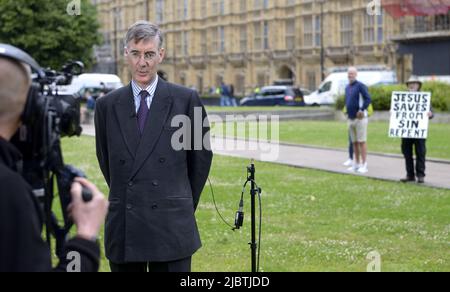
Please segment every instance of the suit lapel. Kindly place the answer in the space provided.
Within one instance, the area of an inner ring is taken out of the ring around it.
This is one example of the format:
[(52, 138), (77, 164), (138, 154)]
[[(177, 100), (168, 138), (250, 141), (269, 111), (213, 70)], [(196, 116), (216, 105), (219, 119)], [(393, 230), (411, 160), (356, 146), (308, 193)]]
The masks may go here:
[(118, 97), (114, 106), (118, 121), (119, 121), (120, 128), (123, 138), (128, 149), (134, 159), (139, 145), (140, 137), (136, 117), (136, 111), (133, 96), (132, 89), (130, 84), (122, 94)]
[(171, 109), (172, 101), (167, 85), (167, 83), (160, 78), (154, 95), (149, 114), (138, 148), (137, 148), (135, 160), (131, 177), (135, 176), (153, 151), (158, 141), (168, 117)]

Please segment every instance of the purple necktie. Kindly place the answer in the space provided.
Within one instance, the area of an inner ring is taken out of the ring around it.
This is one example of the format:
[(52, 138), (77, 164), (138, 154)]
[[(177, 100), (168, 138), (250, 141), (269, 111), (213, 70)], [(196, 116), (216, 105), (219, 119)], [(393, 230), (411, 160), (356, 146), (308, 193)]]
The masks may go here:
[(140, 106), (137, 115), (138, 126), (140, 131), (141, 136), (143, 134), (147, 118), (149, 113), (149, 109), (146, 101), (149, 96), (148, 92), (144, 90), (140, 94), (141, 99), (140, 104)]

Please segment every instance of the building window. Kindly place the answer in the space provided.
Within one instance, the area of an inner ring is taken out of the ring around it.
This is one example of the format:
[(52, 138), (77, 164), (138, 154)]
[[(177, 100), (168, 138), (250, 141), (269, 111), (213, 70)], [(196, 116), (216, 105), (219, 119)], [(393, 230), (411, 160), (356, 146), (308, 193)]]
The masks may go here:
[(304, 27), (303, 36), (303, 46), (306, 47), (321, 46), (321, 35), (322, 31), (321, 26), (321, 17), (319, 16), (306, 16), (303, 23)]
[(269, 5), (269, 0), (254, 0), (254, 8), (255, 10), (259, 10), (264, 9), (262, 10), (268, 9)]
[(263, 36), (263, 41), (264, 49), (267, 50), (270, 48), (269, 41), (269, 25), (267, 21), (264, 21), (263, 25), (264, 29)]
[(222, 25), (220, 28), (219, 26), (219, 39), (220, 37), (219, 41), (220, 47), (219, 46), (220, 53), (224, 53), (225, 51), (225, 29)]
[(364, 14), (363, 35), (363, 42), (367, 44), (374, 44), (376, 40), (377, 44), (382, 44), (384, 40), (383, 21), (383, 15), (376, 16), (372, 16), (367, 14)]
[(189, 5), (188, 1), (190, 0), (184, 0), (183, 5), (183, 18), (184, 20), (188, 19), (189, 14), (188, 10), (189, 12), (188, 8), (189, 10)]
[(218, 33), (218, 29), (216, 28), (215, 27), (212, 31), (212, 44), (213, 52), (218, 53), (219, 51), (219, 41), (218, 43), (219, 38)]
[(375, 16), (367, 15), (369, 14), (364, 13), (364, 17), (363, 38), (364, 43), (366, 43), (371, 44), (375, 42)]
[(353, 0), (341, 0), (340, 2), (339, 0), (340, 8), (346, 9), (351, 8), (353, 4)]
[(202, 55), (206, 55), (208, 54), (207, 41), (207, 32), (206, 30), (201, 32), (201, 51)]
[(247, 0), (241, 0), (240, 3), (240, 12), (242, 13), (247, 11)]
[(175, 42), (176, 55), (181, 55), (182, 51), (183, 53), (182, 38), (182, 32), (178, 32), (180, 33), (176, 33)]
[(214, 15), (218, 15), (219, 11), (219, 0), (212, 0), (212, 14)]
[(225, 0), (220, 0), (219, 5), (219, 14), (221, 15), (225, 15)]
[(377, 36), (378, 44), (382, 44), (384, 41), (384, 32), (383, 28), (384, 22), (384, 15), (382, 14), (377, 16)]
[(215, 0), (211, 1), (213, 2), (212, 11), (213, 9), (213, 15), (224, 15), (225, 13), (225, 0)]
[(189, 56), (189, 32), (185, 31), (184, 33), (183, 31), (183, 36), (182, 43), (184, 56)]
[(197, 2), (195, 1), (191, 1), (190, 5), (189, 6), (191, 11), (190, 13), (191, 19), (196, 19), (197, 13)]
[(257, 22), (258, 23), (254, 23), (254, 49), (257, 50), (261, 50), (262, 48), (262, 41), (261, 37), (262, 33), (261, 32), (261, 23)]
[(164, 0), (156, 0), (155, 5), (155, 18), (157, 23), (159, 24), (163, 23), (164, 19)]
[(297, 1), (295, 0), (287, 0), (287, 4), (286, 2), (287, 6), (291, 6), (295, 5)]
[(245, 25), (240, 27), (240, 51), (242, 52), (246, 52), (247, 50), (247, 25), (246, 27)]
[(201, 17), (206, 17), (207, 15), (207, 3), (209, 3), (209, 1), (201, 1)]
[(177, 7), (177, 16), (178, 20), (187, 20), (189, 16), (189, 6), (188, 1), (190, 0), (182, 0), (182, 4), (178, 6)]
[(296, 24), (295, 19), (291, 19), (286, 21), (286, 49), (289, 50), (294, 50), (295, 48), (295, 33), (296, 29), (295, 26)]
[(261, 1), (262, 0), (254, 0), (254, 9), (256, 10), (261, 9), (262, 4)]
[(435, 26), (434, 30), (440, 31), (441, 30), (450, 30), (450, 10), (449, 13), (446, 15), (437, 15), (435, 18)]
[(309, 2), (305, 3), (304, 1), (303, 6), (302, 8), (304, 12), (311, 12), (312, 10), (312, 2)]
[(340, 23), (341, 25), (341, 45), (344, 46), (349, 46), (353, 45), (353, 16), (350, 14), (341, 15)]
[(315, 16), (314, 28), (315, 34), (315, 46), (321, 46), (321, 35), (322, 31), (321, 24), (321, 16)]
[(313, 25), (312, 16), (305, 16), (303, 22), (303, 46), (306, 47), (312, 47), (313, 45)]

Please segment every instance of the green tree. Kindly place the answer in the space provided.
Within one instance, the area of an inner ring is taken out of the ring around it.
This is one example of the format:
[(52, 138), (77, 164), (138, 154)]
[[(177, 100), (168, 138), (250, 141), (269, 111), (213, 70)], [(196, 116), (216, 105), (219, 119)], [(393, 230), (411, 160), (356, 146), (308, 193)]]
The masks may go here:
[(80, 60), (89, 68), (93, 62), (93, 46), (101, 42), (101, 36), (98, 32), (99, 27), (96, 8), (89, 0), (79, 0), (80, 15), (71, 15), (66, 11), (71, 0), (0, 0), (0, 42), (16, 46), (28, 52), (43, 67), (50, 67), (54, 69), (60, 69), (68, 60)]

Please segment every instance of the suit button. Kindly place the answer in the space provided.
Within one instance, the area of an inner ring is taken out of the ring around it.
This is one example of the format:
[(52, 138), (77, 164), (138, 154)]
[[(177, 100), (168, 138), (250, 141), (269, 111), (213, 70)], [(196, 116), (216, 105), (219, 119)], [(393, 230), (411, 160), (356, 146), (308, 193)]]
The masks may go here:
[(156, 187), (159, 186), (159, 182), (156, 180), (155, 179), (152, 183), (152, 185)]
[(128, 184), (129, 187), (132, 187), (134, 185), (133, 181), (130, 181)]
[(152, 204), (152, 209), (154, 210), (158, 208), (158, 205), (154, 204), (153, 206)]
[(164, 158), (160, 158), (159, 161), (161, 163), (165, 163), (166, 159)]
[(120, 163), (121, 165), (125, 165), (126, 161), (122, 159), (121, 161), (120, 159)]
[(133, 208), (131, 204), (127, 204), (126, 209), (128, 210), (132, 210)]

